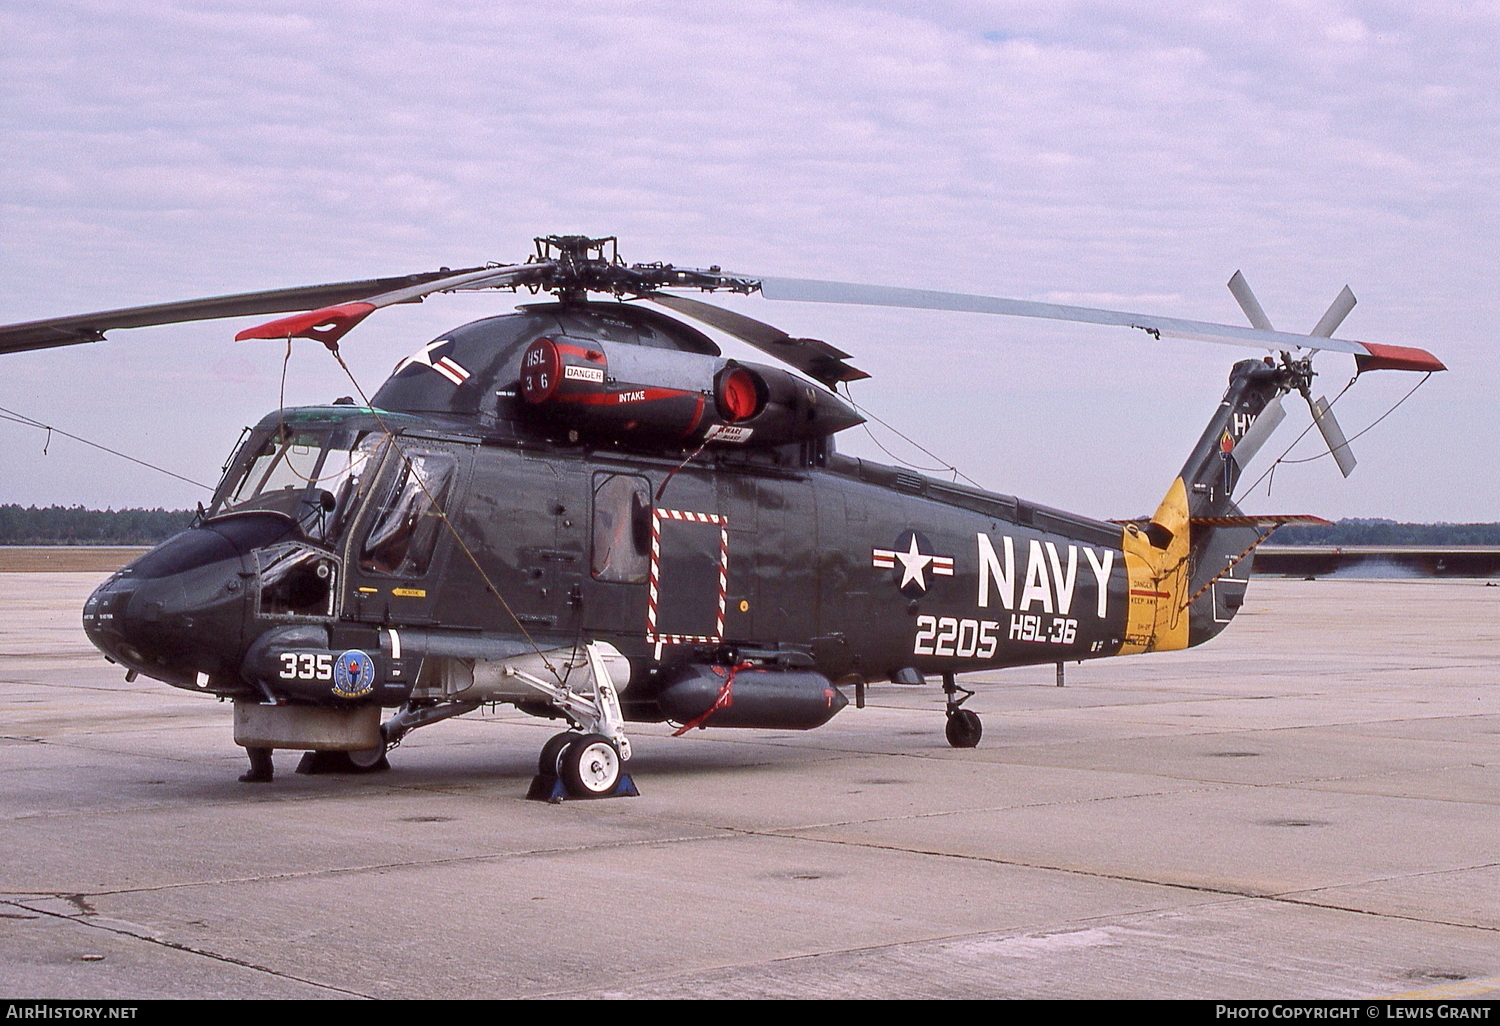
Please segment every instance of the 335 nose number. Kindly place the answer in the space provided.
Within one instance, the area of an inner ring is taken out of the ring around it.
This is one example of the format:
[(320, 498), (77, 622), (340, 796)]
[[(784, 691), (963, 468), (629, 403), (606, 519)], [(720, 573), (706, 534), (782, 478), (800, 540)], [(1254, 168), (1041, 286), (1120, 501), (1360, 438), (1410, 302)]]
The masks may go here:
[[(917, 618), (913, 654), (921, 655), (987, 659), (994, 656), (998, 647), (998, 634), (1002, 625), (997, 621), (923, 615)], [(1010, 640), (1058, 644), (1073, 644), (1076, 637), (1077, 619), (1057, 617), (1044, 618), (1040, 615), (1013, 614), (1007, 634)]]
[(329, 653), (299, 653), (287, 652), (280, 655), (282, 666), (279, 676), (283, 680), (311, 680), (328, 681), (333, 679), (334, 657)]

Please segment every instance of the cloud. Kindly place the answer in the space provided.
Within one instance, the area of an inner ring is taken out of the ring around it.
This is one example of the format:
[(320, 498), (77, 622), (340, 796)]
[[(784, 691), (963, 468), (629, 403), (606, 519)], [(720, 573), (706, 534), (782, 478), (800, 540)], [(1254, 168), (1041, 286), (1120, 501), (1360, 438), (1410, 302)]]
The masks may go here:
[[(220, 4), (37, 2), (0, 13), (0, 319), (8, 322), (125, 304), (522, 257), (540, 232), (619, 233), (626, 258), (1043, 298), (1050, 295), (1138, 296), (1146, 309), (1233, 322), (1241, 317), (1223, 283), (1243, 267), (1277, 325), (1311, 325), (1345, 280), (1362, 299), (1347, 330), (1376, 341), (1431, 345), (1456, 367), (1358, 446), (1365, 466), (1346, 486), (1308, 469), (1279, 476), (1275, 506), (1422, 518), (1493, 518), (1500, 494), (1473, 476), (1474, 438), (1496, 427), (1488, 398), (1496, 243), (1496, 17), (1482, 8), (1394, 8), (1345, 4), (843, 3), (755, 2), (718, 7), (677, 3)], [(990, 320), (748, 304), (743, 308), (801, 334), (821, 334), (884, 372), (865, 396), (883, 415), (996, 488), (1103, 515), (1152, 505), (1217, 399), (1231, 351)], [(205, 325), (120, 333), (109, 344), (10, 358), (0, 398), (214, 471), (241, 426), (274, 405), (280, 353), (238, 346), (260, 374), (214, 374), (232, 329)], [(25, 501), (168, 502), (150, 481), (55, 460), (40, 468), (5, 436), (0, 481)], [(402, 355), (455, 322), (507, 304), (442, 300), (373, 318), (346, 343), (360, 374), (376, 380)], [(288, 394), (312, 402), (348, 391), (313, 349), (295, 359)], [(1376, 380), (1355, 391), (1373, 419), (1405, 389)]]

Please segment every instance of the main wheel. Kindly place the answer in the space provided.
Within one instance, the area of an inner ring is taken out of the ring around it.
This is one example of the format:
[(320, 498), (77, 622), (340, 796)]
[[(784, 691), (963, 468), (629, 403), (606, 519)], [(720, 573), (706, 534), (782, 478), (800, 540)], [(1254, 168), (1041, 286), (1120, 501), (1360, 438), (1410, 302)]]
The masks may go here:
[(583, 735), (569, 731), (557, 734), (550, 738), (544, 745), (538, 758), (538, 773), (555, 778), (559, 775), (559, 760), (564, 750), (575, 740)]
[(948, 717), (945, 729), (947, 740), (953, 748), (976, 748), (982, 736), (982, 722), (977, 714), (969, 710), (959, 709), (952, 712)]
[(558, 760), (558, 773), (568, 792), (576, 797), (597, 797), (609, 794), (618, 784), (622, 768), (622, 761), (618, 750), (608, 738), (597, 734), (587, 734), (576, 737), (561, 754)]

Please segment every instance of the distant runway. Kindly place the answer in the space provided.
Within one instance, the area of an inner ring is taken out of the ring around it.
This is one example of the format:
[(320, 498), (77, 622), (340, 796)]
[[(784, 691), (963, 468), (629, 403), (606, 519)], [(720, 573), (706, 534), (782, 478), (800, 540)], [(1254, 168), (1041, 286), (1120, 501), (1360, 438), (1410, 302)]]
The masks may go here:
[(1255, 581), (1242, 614), (1222, 637), (1197, 651), (1069, 666), (1060, 690), (1051, 667), (972, 676), (985, 733), (979, 749), (958, 752), (944, 743), (941, 690), (883, 685), (815, 733), (705, 731), (675, 740), (662, 725), (635, 729), (637, 798), (547, 805), (523, 800), (540, 745), (558, 726), (511, 712), (463, 718), (415, 732), (391, 757), (391, 772), (363, 777), (295, 776), (296, 753), (279, 753), (273, 785), (238, 784), (246, 760), (231, 739), (231, 707), (142, 678), (129, 685), (83, 638), (78, 612), (98, 573), (0, 572), (0, 990), (12, 997), (1201, 997), (1491, 997), (1500, 994), (1500, 589), (1473, 582)]

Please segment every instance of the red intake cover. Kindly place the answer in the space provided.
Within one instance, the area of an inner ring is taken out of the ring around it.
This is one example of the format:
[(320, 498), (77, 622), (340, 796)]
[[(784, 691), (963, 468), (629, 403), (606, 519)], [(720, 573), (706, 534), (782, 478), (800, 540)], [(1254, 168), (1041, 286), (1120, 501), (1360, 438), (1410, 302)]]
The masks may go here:
[(537, 405), (553, 398), (562, 399), (581, 394), (588, 395), (605, 392), (607, 362), (604, 352), (546, 338), (538, 338), (524, 352), (521, 364), (521, 390), (525, 401)]

